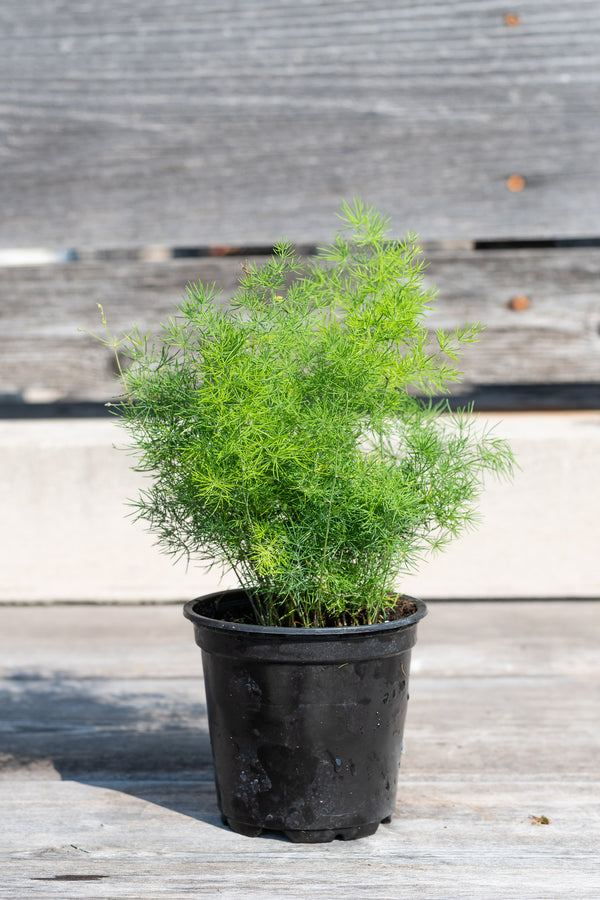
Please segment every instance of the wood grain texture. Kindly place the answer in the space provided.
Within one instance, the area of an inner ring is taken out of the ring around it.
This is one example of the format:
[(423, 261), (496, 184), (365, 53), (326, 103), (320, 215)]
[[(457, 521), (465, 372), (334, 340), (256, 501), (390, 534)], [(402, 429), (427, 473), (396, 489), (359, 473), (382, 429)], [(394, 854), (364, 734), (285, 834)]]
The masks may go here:
[[(124, 605), (67, 603), (24, 605), (0, 604), (0, 678), (13, 682), (40, 682), (40, 689), (57, 679), (92, 681), (99, 685), (104, 681), (162, 680), (165, 692), (167, 678), (184, 681), (201, 676), (200, 652), (193, 641), (193, 629), (182, 613), (182, 603), (169, 603)], [(419, 623), (419, 639), (413, 651), (411, 667), (414, 677), (432, 679), (464, 679), (473, 673), (493, 679), (551, 677), (595, 678), (600, 672), (600, 660), (597, 650), (600, 639), (600, 601), (468, 601), (428, 601), (428, 615)], [(201, 703), (201, 684), (195, 702)]]
[[(191, 896), (319, 898), (332, 897), (455, 900), (549, 900), (563, 896), (591, 900), (600, 888), (597, 860), (600, 727), (598, 721), (600, 603), (432, 603), (413, 655), (407, 739), (394, 820), (366, 841), (309, 846), (293, 845), (271, 836), (248, 840), (221, 826), (212, 781), (197, 648), (179, 607), (0, 607), (1, 692), (3, 715), (0, 773), (0, 899), (43, 898), (110, 900), (157, 896), (170, 900)], [(534, 826), (532, 817), (544, 815), (551, 824)]]
[[(211, 779), (211, 756), (201, 679), (149, 679), (133, 683), (125, 679), (72, 681), (55, 672), (49, 684), (28, 680), (5, 682), (0, 692), (3, 711), (1, 766), (5, 777), (21, 777), (47, 771), (63, 779), (147, 778), (155, 775), (182, 778), (186, 772), (196, 778)], [(600, 682), (597, 675), (584, 678), (550, 675), (473, 676), (428, 678), (413, 672), (403, 767), (411, 774), (430, 775), (441, 762), (445, 776), (466, 777), (475, 771), (491, 776), (546, 772), (564, 776), (600, 774), (598, 770)], [(565, 741), (565, 724), (569, 721), (578, 723)]]
[[(107, 0), (100, 6), (88, 0), (4, 0), (0, 10), (0, 64), (2, 164), (0, 247), (212, 244), (226, 242), (270, 243), (285, 233), (295, 240), (319, 241), (327, 237), (341, 200), (358, 194), (391, 212), (396, 231), (417, 230), (427, 239), (598, 235), (600, 231), (598, 84), (600, 80), (600, 9), (594, 0), (529, 0), (514, 27), (505, 22), (506, 9), (491, 0), (409, 3), (386, 0), (264, 0), (211, 2)], [(524, 189), (514, 192), (506, 187), (511, 174), (524, 178)]]
[[(89, 785), (76, 782), (25, 782), (16, 803), (13, 785), (0, 785), (0, 802), (15, 827), (3, 858), (1, 900), (44, 898), (110, 900), (146, 897), (180, 900), (185, 897), (262, 898), (330, 898), (333, 893), (360, 899), (411, 900), (417, 896), (435, 900), (553, 900), (558, 897), (592, 900), (600, 887), (595, 841), (599, 830), (594, 794), (600, 782), (592, 780), (550, 780), (542, 775), (509, 780), (470, 776), (458, 782), (443, 777), (406, 780), (405, 788), (410, 800), (401, 802), (390, 826), (381, 826), (374, 838), (358, 842), (302, 847), (271, 838), (248, 839), (230, 833), (220, 825), (212, 791), (195, 781), (189, 785), (193, 800), (187, 799), (180, 813), (173, 805), (173, 788), (166, 783), (139, 786), (141, 797), (122, 784)], [(550, 826), (533, 826), (529, 816), (548, 814)]]
[[(135, 321), (144, 330), (153, 327), (170, 315), (189, 281), (216, 282), (226, 299), (234, 291), (244, 257), (174, 259), (158, 262), (123, 260), (81, 262), (64, 265), (4, 268), (0, 285), (0, 394), (35, 398), (37, 391), (54, 399), (106, 401), (116, 391), (112, 353), (79, 329), (100, 333), (102, 328), (96, 304), (102, 302), (115, 333), (127, 332)], [(483, 321), (487, 326), (480, 343), (466, 350), (464, 388), (498, 384), (552, 384), (600, 381), (600, 249), (581, 249), (476, 251), (462, 250), (429, 250), (427, 282), (439, 287), (438, 303), (430, 319), (431, 327), (453, 328), (467, 321)], [(529, 308), (515, 312), (510, 301), (520, 294), (529, 297)]]

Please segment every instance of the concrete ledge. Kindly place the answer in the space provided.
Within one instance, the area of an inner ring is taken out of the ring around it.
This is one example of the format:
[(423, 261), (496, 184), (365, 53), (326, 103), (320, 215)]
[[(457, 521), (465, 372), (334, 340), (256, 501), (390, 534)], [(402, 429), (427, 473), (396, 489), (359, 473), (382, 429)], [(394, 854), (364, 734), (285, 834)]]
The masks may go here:
[[(0, 500), (3, 514), (0, 520), (0, 602), (57, 601), (154, 601), (186, 599), (235, 580), (180, 564), (174, 565), (153, 546), (153, 538), (127, 518), (126, 498), (135, 496), (141, 478), (130, 471), (131, 457), (114, 449), (126, 437), (112, 420), (37, 420), (0, 422)], [(600, 412), (518, 413), (480, 417), (484, 423), (499, 422), (498, 434), (510, 440), (521, 468), (512, 486), (490, 482), (481, 507), (483, 521), (479, 530), (456, 541), (445, 554), (424, 565), (420, 574), (406, 579), (399, 587), (424, 598), (600, 597), (600, 568), (598, 564), (598, 510), (600, 506)]]

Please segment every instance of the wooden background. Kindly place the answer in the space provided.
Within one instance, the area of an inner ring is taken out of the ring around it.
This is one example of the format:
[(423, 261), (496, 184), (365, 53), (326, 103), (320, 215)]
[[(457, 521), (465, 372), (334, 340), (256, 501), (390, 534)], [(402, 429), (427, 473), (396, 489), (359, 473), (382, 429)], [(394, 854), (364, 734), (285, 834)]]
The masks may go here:
[[(598, 897), (598, 604), (600, 580), (597, 558), (600, 431), (600, 1), (589, 0), (0, 0), (0, 417), (63, 416), (59, 421), (0, 421), (0, 703), (7, 711), (0, 756), (1, 897), (26, 898), (185, 896), (320, 898), (329, 896), (476, 898)], [(191, 280), (216, 280), (228, 295), (245, 258), (259, 257), (283, 234), (307, 249), (331, 237), (341, 201), (357, 195), (390, 213), (395, 235), (419, 231), (431, 262), (428, 277), (441, 291), (435, 326), (481, 318), (489, 327), (466, 359), (466, 390), (489, 407), (532, 411), (502, 414), (523, 466), (512, 489), (486, 491), (487, 525), (419, 574), (417, 596), (470, 599), (467, 603), (432, 603), (413, 655), (411, 701), (398, 816), (371, 841), (297, 849), (266, 838), (257, 843), (221, 830), (210, 773), (198, 653), (177, 606), (162, 603), (207, 592), (203, 573), (180, 573), (123, 517), (131, 483), (128, 456), (113, 452), (113, 422), (71, 418), (99, 414), (114, 388), (111, 356), (78, 329), (99, 330), (96, 302), (104, 304), (116, 329), (160, 322)], [(540, 814), (551, 820), (546, 828), (531, 827)]]
[[(466, 360), (466, 389), (500, 407), (600, 407), (600, 152), (600, 6), (596, 0), (525, 0), (513, 7), (488, 0), (448, 0), (419, 3), (391, 0), (227, 0), (217, 4), (199, 0), (3, 0), (0, 11), (0, 391), (5, 415), (26, 414), (28, 402), (104, 402), (113, 392), (111, 356), (77, 329), (99, 329), (96, 302), (104, 303), (116, 328), (157, 323), (181, 295), (188, 280), (214, 280), (230, 292), (244, 258), (259, 255), (283, 234), (306, 248), (331, 237), (341, 201), (357, 195), (390, 213), (394, 234), (419, 231), (431, 263), (429, 278), (440, 289), (440, 304), (431, 324), (453, 325), (468, 318), (488, 323), (484, 339)], [(71, 262), (20, 264), (14, 252), (41, 248)], [(512, 298), (525, 295), (530, 303), (523, 311), (512, 309)]]

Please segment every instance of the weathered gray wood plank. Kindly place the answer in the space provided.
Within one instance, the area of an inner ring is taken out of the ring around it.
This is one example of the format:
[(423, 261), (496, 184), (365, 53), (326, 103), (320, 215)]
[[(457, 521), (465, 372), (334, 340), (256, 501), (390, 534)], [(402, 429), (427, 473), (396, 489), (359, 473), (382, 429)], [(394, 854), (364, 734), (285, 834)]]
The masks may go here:
[[(115, 390), (113, 354), (77, 329), (102, 332), (96, 303), (103, 303), (116, 333), (128, 330), (135, 321), (144, 329), (155, 326), (173, 312), (189, 281), (215, 282), (227, 298), (234, 291), (244, 258), (177, 259), (160, 262), (124, 261), (84, 262), (53, 266), (5, 268), (0, 283), (0, 394), (84, 400), (107, 400)], [(488, 251), (432, 250), (425, 254), (430, 264), (426, 280), (439, 288), (439, 297), (430, 325), (451, 328), (466, 321), (482, 320), (487, 326), (479, 344), (469, 349), (464, 358), (465, 382), (470, 385), (523, 383), (598, 382), (600, 369), (600, 306), (597, 299), (600, 282), (600, 249)], [(530, 305), (520, 312), (511, 307), (514, 296), (527, 296)]]
[[(52, 4), (5, 0), (0, 11), (0, 86), (3, 97), (0, 126), (3, 137), (0, 246), (68, 246), (147, 243), (202, 244), (236, 241), (271, 242), (285, 232), (297, 241), (325, 239), (341, 199), (358, 194), (392, 212), (396, 229), (415, 229), (428, 238), (587, 235), (600, 233), (598, 92), (600, 11), (594, 0), (529, 2), (513, 25), (507, 24), (505, 9), (490, 0), (406, 4), (385, 0), (299, 0), (283, 3), (270, 0), (171, 3), (74, 0)], [(506, 187), (512, 173), (525, 178), (525, 188), (515, 194)]]
[(184, 772), (211, 779), (212, 771), (202, 682), (182, 679), (129, 681), (73, 681), (56, 673), (52, 678), (42, 681), (20, 680), (0, 683), (0, 702), (3, 712), (0, 728), (0, 771), (16, 777), (21, 770), (34, 774), (53, 773), (63, 779), (83, 777), (126, 775), (141, 779), (159, 773), (161, 777), (183, 777)]
[[(184, 772), (210, 780), (210, 755), (202, 681), (150, 681), (132, 685), (126, 681), (76, 682), (55, 676), (49, 684), (27, 681), (2, 683), (0, 697), (4, 712), (0, 735), (0, 765), (11, 778), (24, 774), (53, 773), (63, 779), (96, 779), (126, 775), (134, 779), (156, 775), (182, 777)], [(571, 678), (564, 676), (476, 676), (429, 679), (414, 672), (405, 738), (406, 750), (403, 766), (409, 774), (429, 774), (441, 763), (446, 775), (533, 773), (600, 775), (599, 677)]]
[[(249, 840), (220, 827), (212, 796), (203, 785), (190, 784), (198, 799), (191, 816), (107, 787), (66, 782), (25, 783), (16, 797), (13, 785), (0, 785), (0, 804), (14, 826), (2, 853), (4, 900), (20, 898), (118, 898), (202, 896), (232, 898), (250, 897), (329, 898), (333, 893), (360, 898), (406, 898), (506, 900), (549, 900), (565, 896), (586, 900), (596, 897), (600, 883), (597, 864), (598, 813), (594, 795), (599, 782), (566, 779), (559, 782), (533, 776), (512, 780), (467, 776), (459, 781), (439, 777), (406, 781), (407, 801), (401, 796), (396, 818), (367, 841), (301, 847), (268, 838)], [(529, 816), (548, 815), (550, 826), (533, 826)], [(78, 876), (83, 880), (69, 884), (68, 877)]]
[[(200, 656), (187, 623), (176, 607), (0, 607), (4, 670), (1, 684), (0, 767), (10, 773), (51, 771), (64, 778), (126, 775), (132, 778), (147, 778), (149, 773), (176, 775), (186, 771), (207, 773), (210, 762)], [(563, 603), (432, 603), (429, 615), (422, 623), (414, 654), (405, 768), (411, 774), (432, 772), (441, 756), (445, 774), (578, 773), (599, 774), (600, 728), (597, 712), (600, 707), (600, 661), (596, 653), (600, 635), (600, 601)]]
[[(166, 691), (168, 679), (201, 678), (200, 652), (194, 642), (192, 625), (182, 616), (183, 603), (118, 605), (69, 603), (41, 605), (0, 605), (0, 677), (20, 685), (21, 681), (39, 682), (40, 690), (55, 678), (73, 681), (79, 678), (101, 685), (103, 679), (143, 683), (148, 679), (164, 681)], [(429, 613), (419, 625), (418, 641), (412, 655), (412, 672), (420, 678), (466, 678), (475, 673), (489, 678), (570, 676), (577, 679), (600, 676), (600, 600), (500, 601), (452, 601), (428, 601)]]

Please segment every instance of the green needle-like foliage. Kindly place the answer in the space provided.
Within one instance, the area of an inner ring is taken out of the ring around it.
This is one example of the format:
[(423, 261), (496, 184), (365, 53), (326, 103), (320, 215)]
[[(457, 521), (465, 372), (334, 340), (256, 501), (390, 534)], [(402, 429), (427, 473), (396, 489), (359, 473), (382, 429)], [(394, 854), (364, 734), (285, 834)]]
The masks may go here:
[(423, 287), (423, 266), (412, 235), (401, 242), (387, 240), (387, 221), (357, 201), (344, 207), (341, 233), (309, 264), (301, 261), (284, 240), (275, 248), (273, 259), (261, 268), (246, 264), (237, 293), (227, 309), (217, 306), (214, 289), (192, 284), (175, 316), (166, 322), (156, 343), (134, 331), (116, 345), (130, 357), (131, 365), (121, 374), (125, 390), (121, 410), (138, 460), (136, 468), (150, 476), (151, 485), (136, 501), (137, 514), (148, 523), (162, 547), (173, 554), (233, 568), (241, 584), (251, 592), (258, 624), (317, 627), (382, 621), (395, 604), (394, 585), (399, 575), (412, 569), (425, 552), (439, 547), (473, 523), (474, 507), (486, 472), (508, 476), (514, 464), (507, 444), (489, 434), (476, 434), (469, 410), (453, 414), (446, 405), (421, 398), (445, 392), (460, 376), (456, 363), (463, 346), (478, 339), (479, 324), (430, 337), (425, 321), (435, 295)]

